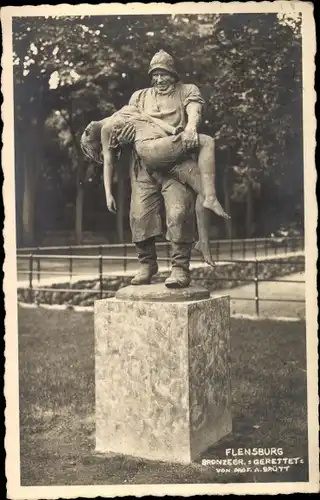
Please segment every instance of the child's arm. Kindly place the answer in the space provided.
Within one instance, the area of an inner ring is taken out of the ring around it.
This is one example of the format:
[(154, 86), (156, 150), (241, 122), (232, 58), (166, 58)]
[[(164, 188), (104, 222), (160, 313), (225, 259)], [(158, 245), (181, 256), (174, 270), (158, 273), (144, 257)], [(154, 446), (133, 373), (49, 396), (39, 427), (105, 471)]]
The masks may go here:
[(110, 137), (111, 132), (110, 127), (102, 127), (101, 134), (101, 139), (103, 154), (103, 176), (105, 192), (106, 199), (108, 210), (113, 213), (117, 212), (116, 211), (116, 203), (112, 193), (112, 189), (113, 173), (115, 161), (115, 151), (109, 147)]
[[(116, 210), (116, 203), (112, 193), (112, 188), (113, 174), (116, 158), (116, 152), (119, 147), (133, 143), (135, 136), (135, 128), (132, 123), (128, 123), (116, 130), (114, 130), (112, 122), (106, 121), (101, 130), (101, 139), (103, 154), (103, 173), (105, 193), (108, 210), (115, 214)], [(111, 139), (115, 139), (115, 143), (113, 145)]]

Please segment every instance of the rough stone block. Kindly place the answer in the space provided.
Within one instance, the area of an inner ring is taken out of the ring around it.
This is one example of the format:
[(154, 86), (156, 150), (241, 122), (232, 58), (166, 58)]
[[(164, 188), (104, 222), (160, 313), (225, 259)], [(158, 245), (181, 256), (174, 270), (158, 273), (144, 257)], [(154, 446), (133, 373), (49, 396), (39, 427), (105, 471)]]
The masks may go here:
[[(195, 300), (181, 301), (178, 289), (176, 297), (172, 293), (171, 302), (115, 299), (96, 300), (95, 305), (96, 441), (96, 452), (110, 452), (163, 461), (188, 463), (198, 458), (203, 451), (231, 432), (230, 346), (229, 331), (229, 297), (218, 297)], [(163, 284), (149, 286), (165, 288)]]

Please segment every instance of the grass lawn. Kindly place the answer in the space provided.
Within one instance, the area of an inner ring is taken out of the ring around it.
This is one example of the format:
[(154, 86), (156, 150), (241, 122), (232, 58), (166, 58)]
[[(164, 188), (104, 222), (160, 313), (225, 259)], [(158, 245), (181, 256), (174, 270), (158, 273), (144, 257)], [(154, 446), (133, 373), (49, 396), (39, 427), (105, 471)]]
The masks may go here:
[(134, 484), (175, 483), (205, 483), (307, 481), (307, 433), (305, 323), (301, 321), (293, 323), (266, 321), (231, 320), (233, 407), (233, 433), (212, 447), (204, 454), (204, 458), (225, 457), (225, 448), (252, 447), (283, 447), (285, 457), (303, 457), (304, 465), (291, 466), (289, 471), (281, 473), (218, 474), (213, 466), (201, 466), (201, 461), (188, 465), (174, 465), (115, 455), (99, 455), (94, 452), (94, 352), (93, 313), (66, 311), (19, 308), (20, 427), (21, 431), (21, 485), (29, 485)]

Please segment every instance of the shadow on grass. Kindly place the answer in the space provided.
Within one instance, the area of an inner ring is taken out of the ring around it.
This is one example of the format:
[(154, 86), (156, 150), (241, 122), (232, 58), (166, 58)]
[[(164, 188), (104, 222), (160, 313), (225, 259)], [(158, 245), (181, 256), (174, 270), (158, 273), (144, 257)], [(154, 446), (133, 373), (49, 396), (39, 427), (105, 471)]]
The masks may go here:
[(226, 448), (237, 448), (270, 447), (283, 448), (284, 457), (301, 457), (305, 464), (292, 466), (285, 472), (253, 472), (241, 474), (227, 473), (219, 474), (214, 466), (203, 466), (200, 460), (190, 465), (175, 465), (116, 455), (99, 455), (94, 452), (94, 352), (93, 315), (89, 312), (57, 311), (40, 309), (19, 309), (19, 342), (21, 481), (22, 485), (138, 484), (173, 483), (235, 483), (250, 482), (307, 481), (307, 432), (305, 322), (290, 323), (267, 321), (231, 320), (232, 388), (233, 433), (207, 450), (202, 458), (226, 458)]

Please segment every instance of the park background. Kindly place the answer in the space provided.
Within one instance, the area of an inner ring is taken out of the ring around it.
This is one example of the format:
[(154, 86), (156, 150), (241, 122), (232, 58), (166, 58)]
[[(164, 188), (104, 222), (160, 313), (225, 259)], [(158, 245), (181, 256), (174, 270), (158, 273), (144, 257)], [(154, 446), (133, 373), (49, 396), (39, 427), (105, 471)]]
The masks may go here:
[[(303, 241), (287, 238), (275, 244), (271, 235), (303, 236), (302, 82), (300, 17), (271, 14), (210, 15), (86, 16), (13, 18), (16, 209), (17, 242), (24, 273), (18, 291), (20, 450), (21, 485), (42, 485), (196, 483), (296, 482), (308, 480), (308, 449), (306, 363), (306, 331), (304, 318)], [(229, 294), (230, 287), (238, 301), (231, 300), (231, 336), (233, 433), (207, 451), (206, 458), (223, 458), (226, 447), (283, 446), (286, 456), (300, 456), (304, 464), (285, 473), (219, 474), (199, 461), (188, 466), (172, 465), (120, 456), (102, 456), (95, 454), (95, 359), (92, 302), (125, 285), (130, 278), (133, 249), (123, 244), (125, 272), (119, 269), (119, 260), (112, 261), (117, 249), (103, 243), (127, 243), (131, 241), (128, 219), (130, 191), (124, 164), (119, 165), (116, 192), (119, 209), (116, 217), (107, 211), (103, 189), (101, 167), (91, 164), (82, 153), (79, 142), (82, 132), (89, 121), (103, 118), (128, 102), (133, 91), (149, 86), (147, 72), (151, 58), (158, 49), (164, 49), (174, 56), (183, 81), (198, 85), (207, 103), (201, 131), (216, 137), (218, 192), (222, 203), (233, 219), (228, 223), (211, 216), (215, 258), (224, 261), (212, 271), (201, 266), (193, 268), (193, 279), (216, 292)], [(64, 276), (58, 255), (43, 255), (45, 250), (22, 252), (21, 247), (53, 245), (55, 254), (74, 244), (97, 244), (98, 248), (71, 249), (77, 259), (67, 256), (68, 269)], [(258, 316), (258, 286), (263, 299)], [(239, 249), (232, 238), (244, 238)], [(89, 274), (80, 282), (79, 272)]]
[(99, 120), (125, 105), (134, 91), (149, 86), (148, 69), (150, 60), (156, 51), (163, 49), (172, 54), (183, 81), (198, 85), (206, 103), (201, 131), (215, 137), (216, 147), (218, 195), (232, 219), (226, 222), (212, 216), (211, 238), (259, 238), (279, 234), (294, 235), (303, 233), (302, 70), (300, 18), (274, 14), (204, 14), (198, 15), (21, 17), (13, 18), (13, 43), (15, 143), (16, 213), (17, 247), (51, 245), (131, 242), (128, 217), (130, 188), (124, 160), (118, 167), (119, 174), (115, 180), (115, 192), (118, 203), (117, 217), (107, 212), (103, 188), (101, 167), (93, 164), (84, 157), (79, 142), (83, 130), (91, 120)]

